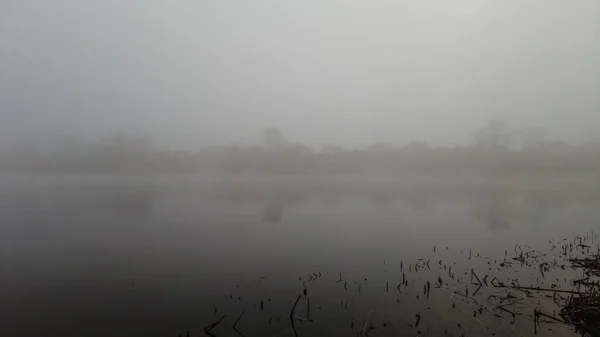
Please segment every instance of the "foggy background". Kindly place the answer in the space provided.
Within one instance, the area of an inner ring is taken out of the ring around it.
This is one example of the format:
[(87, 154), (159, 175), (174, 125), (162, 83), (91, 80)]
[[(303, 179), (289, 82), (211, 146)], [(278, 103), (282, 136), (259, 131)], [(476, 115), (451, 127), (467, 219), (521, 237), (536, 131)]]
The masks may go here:
[(314, 147), (333, 143), (349, 148), (364, 148), (380, 141), (402, 146), (415, 139), (437, 146), (469, 145), (475, 130), (491, 119), (507, 120), (517, 127), (540, 126), (554, 137), (574, 144), (600, 140), (600, 38), (600, 3), (593, 0), (564, 1), (546, 0), (524, 1), (333, 1), (311, 0), (287, 2), (273, 0), (241, 1), (77, 1), (5, 0), (0, 3), (0, 142), (4, 148), (28, 142), (41, 144), (64, 134), (94, 140), (116, 133), (140, 133), (151, 135), (156, 148), (171, 150), (194, 150), (217, 144), (260, 142), (263, 128), (276, 125), (290, 138)]
[[(364, 336), (376, 325), (373, 335), (526, 335), (575, 337), (573, 328), (539, 323), (539, 312), (558, 314), (557, 290), (547, 299), (533, 297), (504, 313), (497, 306), (509, 297), (498, 298), (492, 281), (545, 288), (573, 289), (574, 270), (568, 267), (566, 248), (599, 253), (600, 177), (600, 0), (237, 0), (59, 0), (0, 0), (0, 336), (116, 336), (198, 336), (220, 317), (229, 318), (213, 330), (215, 336), (231, 336), (236, 323), (245, 336), (297, 336), (293, 313), (301, 336)], [(536, 260), (523, 264), (523, 254)]]

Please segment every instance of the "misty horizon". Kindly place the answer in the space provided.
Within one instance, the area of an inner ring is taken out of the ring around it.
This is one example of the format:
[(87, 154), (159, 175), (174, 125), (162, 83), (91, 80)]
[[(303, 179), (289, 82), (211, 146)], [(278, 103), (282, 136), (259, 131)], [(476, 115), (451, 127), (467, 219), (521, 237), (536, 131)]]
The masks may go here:
[(466, 148), (477, 147), (477, 134), (482, 132), (493, 123), (502, 123), (506, 125), (500, 132), (505, 133), (507, 138), (505, 146), (510, 150), (521, 149), (527, 146), (544, 143), (551, 144), (562, 144), (570, 146), (588, 146), (597, 147), (599, 142), (589, 140), (578, 143), (555, 137), (542, 128), (534, 126), (517, 127), (504, 120), (488, 120), (486, 124), (481, 126), (470, 132), (462, 143), (446, 144), (429, 143), (422, 139), (416, 138), (403, 143), (393, 143), (385, 140), (348, 147), (341, 144), (329, 143), (315, 143), (308, 140), (288, 138), (287, 133), (279, 127), (271, 125), (258, 130), (254, 141), (244, 142), (236, 140), (226, 140), (220, 143), (197, 144), (186, 148), (165, 148), (156, 142), (156, 137), (149, 133), (137, 131), (121, 132), (113, 132), (100, 137), (94, 138), (72, 133), (35, 138), (30, 137), (15, 139), (0, 145), (0, 149), (10, 153), (18, 153), (20, 149), (27, 149), (36, 153), (49, 155), (56, 151), (67, 151), (71, 148), (79, 151), (93, 148), (107, 142), (134, 140), (143, 140), (154, 151), (175, 151), (192, 152), (224, 147), (265, 146), (265, 134), (271, 131), (276, 131), (284, 142), (291, 146), (303, 146), (307, 150), (316, 152), (368, 150), (375, 146), (385, 145), (395, 149), (399, 149), (416, 145), (434, 149)]
[(539, 125), (552, 136), (576, 144), (600, 140), (600, 81), (600, 41), (596, 35), (600, 28), (600, 4), (595, 1), (542, 1), (514, 2), (498, 1), (370, 2), (306, 1), (292, 5), (270, 0), (247, 3), (188, 1), (177, 2), (153, 1), (137, 4), (111, 0), (83, 5), (72, 0), (55, 3), (10, 0), (0, 5), (0, 140), (3, 144), (23, 139), (44, 140), (52, 136), (71, 134), (97, 139), (115, 133), (148, 133), (160, 149), (185, 150), (230, 142), (255, 143), (263, 127), (277, 125), (290, 138), (310, 145), (335, 144), (354, 149), (378, 142), (405, 144), (417, 139), (435, 146), (463, 145), (469, 142), (470, 132), (491, 119), (505, 119), (520, 127)]

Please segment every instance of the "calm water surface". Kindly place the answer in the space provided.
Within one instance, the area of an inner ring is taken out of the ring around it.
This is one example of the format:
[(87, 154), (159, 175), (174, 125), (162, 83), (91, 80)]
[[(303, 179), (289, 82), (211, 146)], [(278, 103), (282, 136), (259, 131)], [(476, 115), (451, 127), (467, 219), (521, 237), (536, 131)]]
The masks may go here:
[[(288, 313), (306, 284), (310, 304), (302, 296), (294, 315), (306, 319), (308, 306), (312, 322), (296, 320), (295, 327), (299, 336), (355, 336), (371, 326), (370, 336), (458, 335), (531, 335), (531, 320), (493, 317), (490, 313), (473, 314), (480, 307), (461, 298), (448, 288), (464, 289), (457, 279), (473, 267), (481, 275), (507, 279), (508, 272), (497, 267), (498, 260), (515, 256), (515, 244), (547, 249), (549, 240), (567, 238), (593, 230), (600, 232), (600, 189), (596, 181), (587, 179), (451, 177), (408, 177), (403, 179), (303, 178), (95, 177), (3, 177), (0, 181), (0, 336), (173, 336), (190, 331), (192, 336), (204, 335), (203, 328), (227, 314), (223, 322), (210, 332), (218, 336), (237, 335), (231, 326), (243, 310), (244, 314), (237, 327), (246, 336), (294, 336)], [(519, 274), (522, 284), (540, 282), (538, 273), (527, 269)], [(423, 292), (424, 281), (434, 282), (441, 276), (447, 285), (432, 289), (429, 298)], [(550, 326), (540, 334), (570, 336), (569, 328)], [(414, 264), (430, 260), (430, 267), (414, 271)], [(451, 264), (457, 278), (450, 282), (448, 268)], [(404, 276), (409, 284), (397, 288)]]

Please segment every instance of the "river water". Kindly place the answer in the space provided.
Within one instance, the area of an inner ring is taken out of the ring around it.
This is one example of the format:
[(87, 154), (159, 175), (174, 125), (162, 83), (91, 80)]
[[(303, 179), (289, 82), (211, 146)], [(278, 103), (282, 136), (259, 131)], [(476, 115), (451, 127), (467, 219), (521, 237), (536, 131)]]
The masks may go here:
[[(600, 230), (600, 186), (595, 179), (566, 177), (446, 177), (416, 176), (396, 178), (331, 177), (196, 177), (192, 176), (128, 177), (94, 176), (42, 177), (0, 177), (0, 336), (153, 336), (204, 335), (203, 328), (227, 315), (210, 333), (219, 336), (238, 335), (231, 326), (243, 311), (236, 329), (245, 336), (347, 336), (367, 333), (372, 336), (456, 335), (530, 335), (531, 323), (524, 317), (511, 324), (512, 318), (473, 312), (482, 308), (452, 293), (453, 287), (464, 290), (465, 273), (473, 267), (481, 275), (507, 279), (509, 272), (496, 266), (503, 260), (512, 258), (523, 245), (545, 249), (551, 241)], [(539, 334), (571, 336), (568, 327), (550, 326)], [(540, 281), (537, 272), (527, 270), (519, 275), (523, 285)], [(445, 280), (440, 288), (434, 286), (429, 297), (422, 291), (426, 280), (434, 285), (439, 276)], [(290, 322), (290, 312), (298, 295), (302, 295), (294, 312), (294, 327)], [(450, 265), (457, 276), (450, 282)], [(404, 277), (408, 283), (398, 287)]]

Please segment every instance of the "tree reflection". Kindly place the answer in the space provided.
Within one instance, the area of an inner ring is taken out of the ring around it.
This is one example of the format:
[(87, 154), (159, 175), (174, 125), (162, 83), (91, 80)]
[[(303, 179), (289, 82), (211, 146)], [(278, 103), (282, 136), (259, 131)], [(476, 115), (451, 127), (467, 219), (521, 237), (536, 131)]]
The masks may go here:
[(283, 192), (278, 192), (274, 193), (268, 197), (265, 205), (262, 209), (262, 219), (264, 222), (276, 224), (282, 221), (285, 209), (291, 205), (296, 205), (304, 201), (307, 197), (309, 196), (303, 193), (288, 191)]
[(264, 207), (262, 211), (262, 221), (269, 223), (279, 223), (282, 219), (285, 207), (281, 202), (275, 201), (267, 203)]
[(506, 230), (511, 226), (508, 219), (511, 212), (509, 203), (510, 195), (505, 189), (493, 189), (491, 190), (479, 190), (472, 194), (470, 202), (471, 210), (472, 215), (478, 220), (486, 225), (491, 230), (494, 232), (498, 232)]

